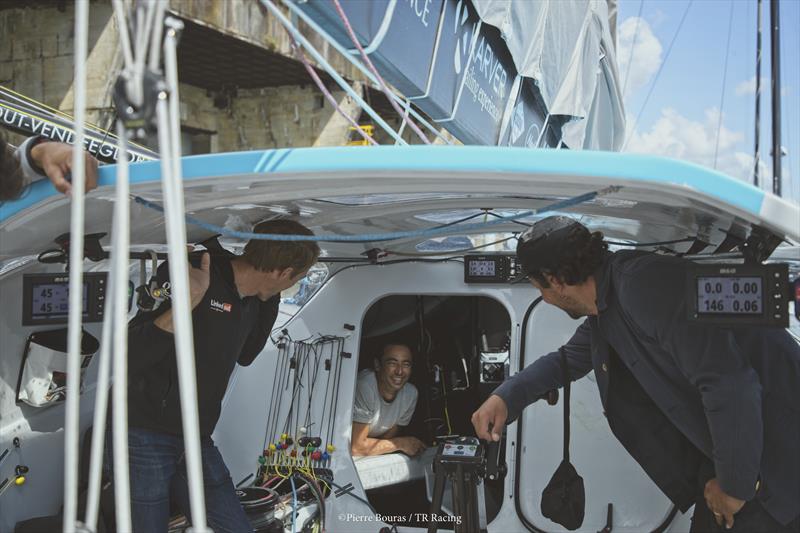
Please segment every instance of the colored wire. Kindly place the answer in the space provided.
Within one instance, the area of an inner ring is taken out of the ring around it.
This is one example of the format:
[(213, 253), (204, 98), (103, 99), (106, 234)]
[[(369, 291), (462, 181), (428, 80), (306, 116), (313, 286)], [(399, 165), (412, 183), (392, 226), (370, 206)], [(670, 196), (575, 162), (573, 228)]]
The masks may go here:
[(292, 525), (292, 533), (296, 533), (296, 525), (297, 503), (297, 493), (296, 488), (293, 477), (289, 477), (291, 485), (292, 495), (292, 517), (291, 521)]

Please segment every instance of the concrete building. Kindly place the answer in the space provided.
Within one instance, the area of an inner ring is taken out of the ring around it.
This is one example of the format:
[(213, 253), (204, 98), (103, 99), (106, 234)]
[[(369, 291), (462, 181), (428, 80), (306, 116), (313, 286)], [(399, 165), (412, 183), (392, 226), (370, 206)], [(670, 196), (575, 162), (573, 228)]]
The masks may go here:
[[(178, 50), (183, 146), (185, 154), (286, 147), (344, 145), (349, 138), (348, 124), (327, 101), (292, 51), (291, 42), (284, 28), (254, 0), (170, 0), (170, 14), (179, 17), (185, 24)], [(0, 85), (71, 115), (73, 103), (73, 62), (74, 4), (63, 0), (4, 0), (0, 5)], [(105, 129), (113, 122), (112, 89), (122, 65), (117, 25), (109, 0), (91, 0), (87, 92), (88, 120)], [(312, 31), (299, 25), (304, 33), (348, 81), (395, 127), (401, 122), (380, 90), (366, 87), (362, 76)], [(358, 107), (323, 71), (319, 73), (341, 107), (352, 116), (358, 116)], [(388, 135), (376, 128), (378, 142), (390, 142)], [(419, 142), (407, 127), (403, 135), (411, 142)]]

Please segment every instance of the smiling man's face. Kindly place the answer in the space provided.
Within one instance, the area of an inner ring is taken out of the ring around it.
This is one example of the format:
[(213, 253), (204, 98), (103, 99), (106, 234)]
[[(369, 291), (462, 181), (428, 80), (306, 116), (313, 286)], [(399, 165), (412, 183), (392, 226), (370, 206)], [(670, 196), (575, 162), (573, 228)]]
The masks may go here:
[(409, 379), (411, 374), (413, 358), (412, 354), (409, 348), (403, 345), (386, 345), (380, 359), (380, 364), (376, 372), (378, 382), (380, 388), (388, 392), (395, 394), (400, 391)]

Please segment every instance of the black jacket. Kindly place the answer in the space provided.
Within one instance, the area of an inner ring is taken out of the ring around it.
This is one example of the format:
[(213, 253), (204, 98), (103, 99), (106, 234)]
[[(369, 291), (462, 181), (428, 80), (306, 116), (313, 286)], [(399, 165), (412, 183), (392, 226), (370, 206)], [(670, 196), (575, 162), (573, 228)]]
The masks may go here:
[[(210, 436), (220, 416), (221, 403), (236, 363), (245, 366), (250, 365), (266, 344), (278, 313), (279, 294), (263, 302), (254, 296), (240, 298), (236, 287), (230, 262), (235, 256), (211, 255), (209, 287), (201, 302), (192, 311), (200, 432), (201, 436)], [(138, 427), (178, 435), (182, 433), (177, 367), (173, 335), (155, 326), (153, 321), (171, 307), (166, 300), (155, 312), (140, 312), (130, 321), (128, 334), (129, 406), (129, 423), (131, 427)], [(158, 269), (158, 278), (162, 282), (169, 280), (168, 265), (165, 261)], [(196, 265), (200, 258), (195, 257), (192, 262)]]
[[(697, 465), (706, 458), (712, 460), (719, 483), (726, 493), (743, 500), (758, 499), (776, 520), (786, 525), (800, 513), (800, 344), (781, 328), (732, 328), (700, 325), (687, 321), (684, 260), (638, 252), (620, 252), (610, 255), (596, 273), (598, 315), (587, 318), (565, 346), (573, 381), (593, 370), (610, 427), (619, 440), (666, 495), (684, 511), (693, 503)], [(553, 352), (538, 359), (494, 391), (507, 403), (510, 421), (517, 417), (523, 408), (549, 390), (563, 385), (558, 352)]]

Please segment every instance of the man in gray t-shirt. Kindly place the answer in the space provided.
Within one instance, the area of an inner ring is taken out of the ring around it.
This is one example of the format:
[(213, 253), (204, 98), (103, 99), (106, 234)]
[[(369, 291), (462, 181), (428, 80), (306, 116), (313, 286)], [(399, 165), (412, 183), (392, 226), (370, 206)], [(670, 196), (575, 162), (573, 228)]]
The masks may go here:
[(408, 425), (414, 412), (418, 394), (416, 387), (407, 381), (411, 375), (413, 355), (408, 346), (400, 344), (388, 344), (384, 348), (380, 358), (375, 361), (375, 370), (366, 369), (360, 372), (358, 376), (353, 414), (351, 451), (354, 456), (367, 456), (378, 455), (401, 451), (411, 456), (416, 455), (426, 447), (418, 438), (409, 436), (397, 436), (401, 426)]

